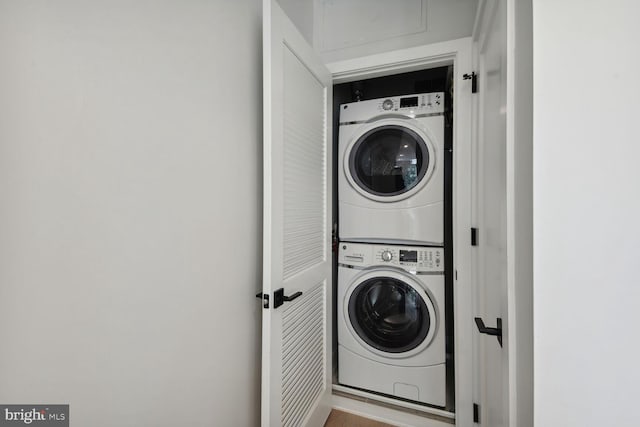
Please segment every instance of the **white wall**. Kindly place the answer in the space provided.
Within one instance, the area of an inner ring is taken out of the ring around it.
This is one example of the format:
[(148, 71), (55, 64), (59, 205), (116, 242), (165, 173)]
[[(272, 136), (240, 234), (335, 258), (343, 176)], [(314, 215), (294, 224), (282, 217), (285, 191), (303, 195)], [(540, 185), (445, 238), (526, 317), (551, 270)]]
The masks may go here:
[[(314, 44), (325, 62), (328, 63), (400, 49), (424, 45), (471, 36), (478, 0), (398, 0), (394, 1), (382, 0), (314, 0)], [(300, 0), (306, 3), (312, 0)]]
[(313, 13), (314, 9), (313, 4), (313, 0), (276, 0), (283, 10), (299, 31), (311, 46), (313, 45), (313, 22), (314, 18)]
[(254, 426), (259, 424), (259, 305), (254, 296), (260, 283), (261, 171), (261, 1), (164, 1), (0, 0), (0, 290), (0, 403), (70, 403), (72, 426)]
[(637, 338), (640, 321), (640, 277), (637, 270), (640, 257), (640, 142), (638, 136), (640, 85), (639, 25), (640, 5), (636, 0), (579, 1), (533, 0), (534, 66), (534, 318), (535, 426), (638, 426), (638, 385), (640, 381), (640, 343)]

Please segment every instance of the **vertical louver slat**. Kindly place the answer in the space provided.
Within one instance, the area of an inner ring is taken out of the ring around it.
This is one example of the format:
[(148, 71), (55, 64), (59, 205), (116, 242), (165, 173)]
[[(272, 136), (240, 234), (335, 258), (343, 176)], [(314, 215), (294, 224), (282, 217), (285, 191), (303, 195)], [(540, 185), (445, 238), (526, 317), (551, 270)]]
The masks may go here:
[(283, 314), (283, 362), (282, 369), (283, 373), (282, 394), (282, 423), (283, 427), (299, 426), (323, 391), (325, 348), (326, 344), (323, 337), (324, 325), (325, 281), (313, 287), (307, 294), (287, 306)]
[[(284, 80), (290, 83), (285, 85), (284, 96), (284, 158), (283, 185), (284, 189), (283, 238), (283, 275), (285, 280), (324, 261), (326, 228), (325, 224), (326, 164), (326, 137), (325, 89), (293, 53), (285, 48), (285, 59)], [(296, 90), (292, 88), (304, 88), (304, 90)]]

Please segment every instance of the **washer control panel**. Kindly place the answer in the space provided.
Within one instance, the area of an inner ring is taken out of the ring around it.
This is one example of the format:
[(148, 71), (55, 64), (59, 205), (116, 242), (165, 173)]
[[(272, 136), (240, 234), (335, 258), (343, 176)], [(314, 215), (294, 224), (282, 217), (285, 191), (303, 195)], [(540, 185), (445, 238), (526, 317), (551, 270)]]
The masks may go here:
[(368, 267), (386, 265), (393, 266), (416, 272), (444, 272), (444, 249), (439, 247), (426, 247), (393, 245), (371, 244), (341, 242), (339, 246), (338, 262), (345, 265), (352, 266)]

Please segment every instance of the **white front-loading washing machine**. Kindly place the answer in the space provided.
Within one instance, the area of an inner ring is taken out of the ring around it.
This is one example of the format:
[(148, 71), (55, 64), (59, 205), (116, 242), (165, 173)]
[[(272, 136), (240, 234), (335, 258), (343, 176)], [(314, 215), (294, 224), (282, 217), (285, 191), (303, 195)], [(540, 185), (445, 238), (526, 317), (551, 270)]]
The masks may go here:
[(337, 309), (338, 337), (338, 379), (340, 384), (426, 404), (442, 407), (446, 405), (446, 362), (444, 310), (445, 287), (444, 270), (444, 252), (442, 248), (353, 243), (341, 242), (339, 250)]
[(443, 245), (444, 239), (444, 93), (438, 92), (376, 99), (340, 105), (338, 145), (338, 168), (339, 229), (341, 240), (357, 242), (401, 242), (409, 244)]

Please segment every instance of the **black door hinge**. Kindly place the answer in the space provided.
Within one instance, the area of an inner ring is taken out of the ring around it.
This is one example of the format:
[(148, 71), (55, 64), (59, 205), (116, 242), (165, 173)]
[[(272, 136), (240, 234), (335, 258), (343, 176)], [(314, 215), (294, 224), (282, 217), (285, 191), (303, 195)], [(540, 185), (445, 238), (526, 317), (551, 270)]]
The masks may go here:
[(474, 403), (473, 406), (473, 422), (476, 423), (480, 423), (480, 407), (478, 404)]
[(471, 245), (474, 246), (478, 246), (478, 229), (476, 228), (471, 228)]
[(472, 74), (466, 74), (468, 73), (463, 74), (463, 80), (467, 80), (471, 79), (472, 81), (472, 93), (477, 93), (478, 89), (477, 85), (478, 79), (478, 75), (474, 72), (470, 73)]

